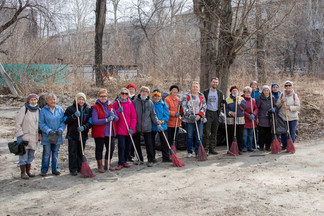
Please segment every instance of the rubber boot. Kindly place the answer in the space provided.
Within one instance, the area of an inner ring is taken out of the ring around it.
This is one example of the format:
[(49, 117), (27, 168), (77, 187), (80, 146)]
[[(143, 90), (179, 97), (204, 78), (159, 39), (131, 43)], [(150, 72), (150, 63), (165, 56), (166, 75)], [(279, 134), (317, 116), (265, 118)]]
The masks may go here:
[[(107, 170), (108, 168), (108, 160), (105, 160), (105, 162), (104, 169)], [(115, 171), (115, 168), (112, 168), (111, 164), (110, 163), (109, 170), (111, 171)]]
[(105, 171), (103, 167), (102, 160), (97, 160), (98, 170), (99, 173), (104, 173)]
[(34, 174), (30, 172), (31, 170), (31, 164), (26, 164), (26, 172), (29, 177), (35, 177), (35, 174)]
[(24, 165), (20, 165), (21, 174), (21, 178), (27, 180), (25, 179), (29, 179), (28, 175), (26, 175), (26, 166)]

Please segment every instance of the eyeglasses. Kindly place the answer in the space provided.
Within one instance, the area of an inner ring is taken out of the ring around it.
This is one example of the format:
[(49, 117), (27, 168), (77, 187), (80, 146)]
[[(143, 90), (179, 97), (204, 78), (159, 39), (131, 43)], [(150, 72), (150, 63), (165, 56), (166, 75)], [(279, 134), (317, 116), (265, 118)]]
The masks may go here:
[(126, 92), (121, 92), (121, 95), (128, 95), (128, 93)]
[(140, 92), (147, 93), (149, 94), (149, 92), (147, 91), (142, 91)]
[(98, 97), (105, 98), (108, 96), (106, 95), (101, 95)]
[(285, 85), (285, 87), (291, 87), (293, 85)]

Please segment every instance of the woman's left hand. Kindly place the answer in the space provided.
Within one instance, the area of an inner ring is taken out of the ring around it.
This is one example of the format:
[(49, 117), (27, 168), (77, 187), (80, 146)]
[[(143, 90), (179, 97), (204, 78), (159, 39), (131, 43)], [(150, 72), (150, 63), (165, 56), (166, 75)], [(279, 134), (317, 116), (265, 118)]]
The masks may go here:
[(290, 108), (290, 106), (285, 106), (285, 110), (289, 110)]

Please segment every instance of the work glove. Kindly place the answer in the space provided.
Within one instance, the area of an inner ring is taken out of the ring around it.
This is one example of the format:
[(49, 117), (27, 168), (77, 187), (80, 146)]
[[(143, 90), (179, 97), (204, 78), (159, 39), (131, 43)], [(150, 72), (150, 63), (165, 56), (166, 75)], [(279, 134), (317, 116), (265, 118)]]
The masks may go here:
[(77, 128), (78, 133), (79, 132), (83, 132), (85, 130), (84, 126), (81, 126)]
[(123, 107), (120, 106), (117, 110), (120, 114), (121, 113), (124, 111)]
[(19, 143), (19, 144), (23, 142), (22, 137), (20, 136), (18, 137), (17, 138), (17, 143)]
[(114, 112), (109, 111), (109, 117), (113, 117), (114, 119), (115, 115)]
[(76, 118), (80, 117), (81, 114), (80, 111), (76, 111), (73, 115), (74, 118)]
[(179, 106), (182, 106), (182, 101), (178, 101)]
[(106, 122), (109, 122), (113, 120), (114, 118), (114, 116), (109, 116), (111, 117), (106, 118)]
[(270, 113), (275, 113), (275, 108), (271, 108), (267, 111)]
[(179, 118), (180, 116), (179, 112), (178, 114), (177, 112), (175, 115), (176, 118)]
[(128, 132), (131, 136), (133, 133), (133, 129), (129, 129)]
[(252, 113), (249, 117), (250, 120), (254, 120), (255, 119), (255, 115), (253, 114)]
[(161, 125), (157, 125), (157, 128), (159, 132), (162, 132), (163, 131), (163, 127)]
[(61, 136), (63, 134), (63, 130), (62, 129), (58, 129), (56, 132), (57, 134)]
[(55, 135), (55, 131), (51, 130), (48, 132), (49, 137), (50, 136), (51, 136)]
[(191, 120), (195, 120), (196, 118), (196, 116), (195, 115), (191, 115), (190, 118)]

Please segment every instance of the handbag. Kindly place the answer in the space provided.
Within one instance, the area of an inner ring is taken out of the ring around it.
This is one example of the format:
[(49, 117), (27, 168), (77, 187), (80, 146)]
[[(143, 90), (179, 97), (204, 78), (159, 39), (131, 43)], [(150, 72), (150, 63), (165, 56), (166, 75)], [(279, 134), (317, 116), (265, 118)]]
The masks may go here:
[(53, 134), (49, 134), (47, 140), (50, 144), (57, 144), (59, 137), (59, 132), (57, 131)]
[(12, 153), (16, 155), (24, 155), (26, 152), (25, 146), (29, 145), (28, 144), (28, 141), (24, 141), (21, 143), (19, 143), (16, 141), (12, 142), (10, 142), (9, 141), (8, 146), (10, 153)]

